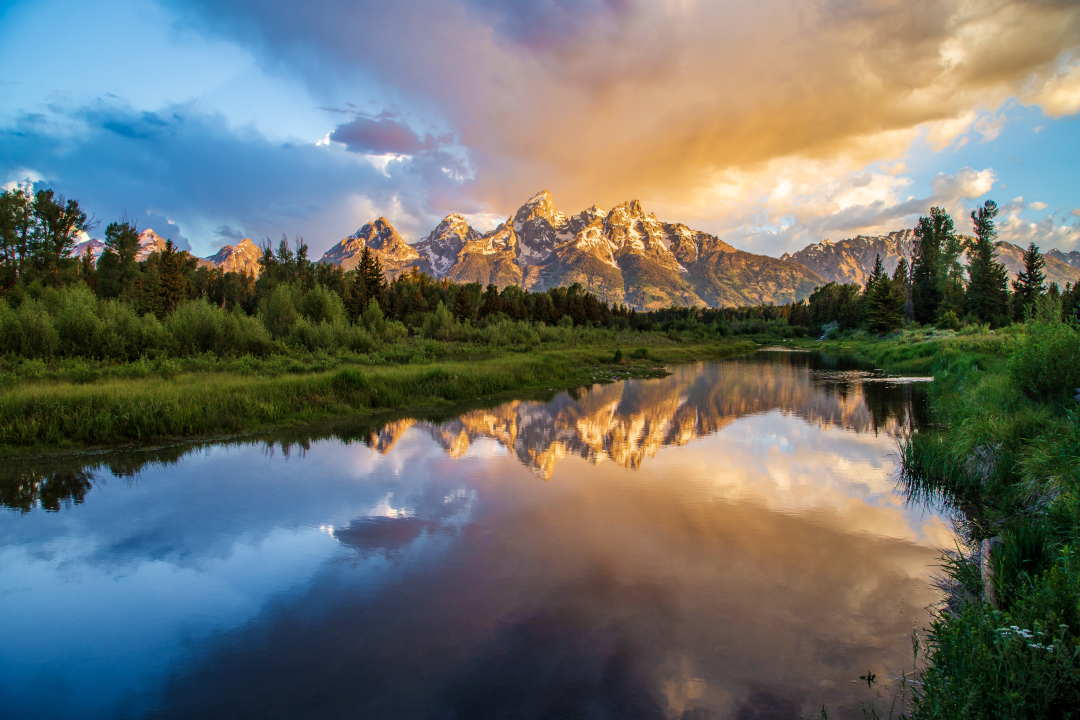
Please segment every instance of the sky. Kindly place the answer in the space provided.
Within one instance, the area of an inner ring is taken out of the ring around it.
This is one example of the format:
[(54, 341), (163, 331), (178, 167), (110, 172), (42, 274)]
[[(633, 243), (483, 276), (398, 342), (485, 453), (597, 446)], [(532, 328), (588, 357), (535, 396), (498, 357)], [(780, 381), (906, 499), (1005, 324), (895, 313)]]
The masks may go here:
[(76, 199), (104, 225), (124, 215), (204, 257), (242, 238), (304, 237), (315, 257), (365, 223), (385, 215), (410, 242), (422, 239), (449, 212), (460, 212), (479, 230), (490, 230), (543, 188), (565, 213), (637, 199), (660, 218), (717, 234), (735, 247), (776, 256), (811, 243), (909, 228), (935, 204), (949, 209), (966, 233), (970, 209), (990, 198), (1002, 206), (1000, 237), (1018, 244), (1080, 251), (1080, 3), (1071, 0), (406, 0), (390, 3), (367, 0), (0, 0), (0, 186), (29, 181)]

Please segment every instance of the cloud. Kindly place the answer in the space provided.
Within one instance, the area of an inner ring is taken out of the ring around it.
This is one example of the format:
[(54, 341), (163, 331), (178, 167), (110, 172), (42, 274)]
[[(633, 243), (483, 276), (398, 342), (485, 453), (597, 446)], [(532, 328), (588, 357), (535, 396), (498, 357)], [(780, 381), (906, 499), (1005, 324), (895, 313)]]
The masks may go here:
[[(997, 175), (991, 167), (980, 170), (964, 167), (952, 174), (940, 173), (931, 180), (932, 192), (926, 197), (909, 195), (911, 182), (907, 177), (879, 171), (859, 171), (843, 175), (834, 163), (786, 161), (772, 164), (757, 174), (743, 174), (730, 190), (729, 212), (717, 220), (700, 224), (736, 245), (757, 252), (776, 255), (797, 250), (826, 238), (838, 240), (859, 234), (874, 235), (912, 227), (920, 215), (926, 215), (933, 206), (943, 207), (956, 219), (957, 227), (964, 231), (970, 206), (992, 190)], [(786, 188), (784, 192), (768, 191), (774, 186)]]
[(136, 218), (140, 227), (153, 229), (158, 235), (167, 240), (172, 240), (180, 250), (192, 251), (189, 240), (181, 234), (179, 227), (162, 214), (148, 211), (143, 218)]
[(933, 196), (937, 201), (946, 202), (980, 197), (988, 193), (992, 189), (995, 178), (994, 170), (988, 169), (977, 171), (970, 168), (962, 168), (955, 176), (944, 173), (939, 173), (932, 179)]
[(46, 116), (18, 119), (13, 126), (0, 129), (4, 165), (20, 168), (79, 201), (106, 221), (126, 213), (161, 235), (188, 244), (179, 227), (195, 230), (198, 253), (210, 253), (214, 237), (233, 237), (231, 228), (240, 227), (252, 238), (303, 235), (319, 254), (371, 218), (355, 213), (355, 197), (363, 196), (367, 209), (399, 221), (405, 234), (425, 235), (439, 219), (427, 212), (434, 196), (452, 197), (459, 185), (440, 168), (463, 170), (460, 160), (441, 150), (429, 151), (417, 160), (399, 158), (381, 169), (337, 144), (322, 148), (310, 143), (273, 142), (251, 129), (231, 127), (218, 115), (204, 113), (190, 105), (173, 105), (156, 112), (139, 112), (122, 103), (102, 100), (90, 106), (55, 107)]
[(329, 135), (329, 139), (345, 145), (349, 151), (365, 154), (380, 155), (390, 154), (399, 155), (413, 155), (436, 148), (436, 141), (430, 136), (421, 137), (406, 124), (386, 113), (377, 117), (359, 116), (347, 123), (340, 125)]
[[(541, 187), (548, 187), (570, 207), (615, 203), (630, 197), (706, 209), (714, 188), (735, 172), (751, 171), (785, 157), (843, 163), (846, 173), (872, 162), (898, 159), (923, 128), (928, 128), (939, 146), (969, 129), (982, 109), (998, 107), (1013, 95), (1055, 114), (1075, 113), (1077, 71), (1060, 63), (1080, 47), (1080, 17), (1072, 3), (1036, 0), (971, 2), (959, 0), (827, 0), (810, 4), (793, 0), (706, 2), (646, 2), (642, 0), (552, 0), (524, 5), (506, 0), (418, 0), (396, 3), (313, 0), (300, 6), (285, 0), (201, 2), (204, 24), (261, 48), (267, 57), (319, 58), (311, 71), (321, 79), (362, 72), (380, 82), (384, 95), (433, 125), (449, 127), (465, 149), (476, 176), (462, 192), (488, 209), (506, 211)], [(357, 129), (363, 146), (423, 144), (418, 134), (401, 132), (365, 121)], [(975, 128), (986, 138), (998, 131), (992, 122)]]
[(1042, 211), (1048, 207), (1046, 203), (1040, 202), (1025, 203), (1023, 197), (1017, 197), (1001, 206), (997, 224), (999, 239), (1024, 247), (1033, 242), (1044, 250), (1056, 248), (1067, 252), (1074, 249), (1080, 249), (1080, 220), (1069, 217), (1080, 214), (1075, 211), (1068, 213), (1061, 211), (1050, 213), (1037, 220), (1031, 220), (1020, 216), (1026, 210)]

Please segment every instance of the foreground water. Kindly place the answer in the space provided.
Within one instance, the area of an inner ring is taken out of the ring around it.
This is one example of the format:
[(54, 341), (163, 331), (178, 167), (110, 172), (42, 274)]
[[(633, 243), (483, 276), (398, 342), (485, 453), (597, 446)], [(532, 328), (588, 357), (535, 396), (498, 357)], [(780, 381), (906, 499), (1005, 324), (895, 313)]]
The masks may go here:
[(40, 463), (5, 463), (0, 479), (0, 659), (0, 717), (11, 718), (216, 717), (243, 718), (798, 718), (829, 708), (830, 717), (863, 717), (859, 704), (891, 691), (857, 681), (870, 670), (883, 680), (911, 668), (911, 630), (927, 626), (925, 607), (937, 598), (925, 583), (950, 535), (943, 520), (894, 492), (896, 436), (919, 421), (919, 384), (868, 373), (838, 359), (798, 353), (760, 352), (751, 358), (679, 368), (668, 378), (623, 381), (426, 421), (399, 419), (380, 428), (325, 428), (242, 442)]

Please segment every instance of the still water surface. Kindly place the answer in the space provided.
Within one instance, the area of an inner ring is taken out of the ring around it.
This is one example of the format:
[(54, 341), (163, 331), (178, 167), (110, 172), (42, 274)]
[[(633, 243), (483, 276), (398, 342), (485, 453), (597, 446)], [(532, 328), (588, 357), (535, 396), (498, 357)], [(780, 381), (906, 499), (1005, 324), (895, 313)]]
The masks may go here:
[(925, 584), (951, 535), (943, 519), (894, 492), (896, 435), (919, 422), (920, 385), (869, 373), (839, 359), (799, 353), (761, 352), (750, 358), (675, 368), (671, 377), (598, 385), (540, 400), (516, 401), (436, 420), (398, 419), (382, 427), (313, 430), (276, 438), (40, 463), (7, 463), (0, 475), (0, 710), (4, 718), (798, 718), (829, 708), (831, 717), (863, 717), (859, 705), (875, 697), (858, 675), (896, 676), (911, 664), (910, 631), (929, 622), (924, 608), (937, 598)]

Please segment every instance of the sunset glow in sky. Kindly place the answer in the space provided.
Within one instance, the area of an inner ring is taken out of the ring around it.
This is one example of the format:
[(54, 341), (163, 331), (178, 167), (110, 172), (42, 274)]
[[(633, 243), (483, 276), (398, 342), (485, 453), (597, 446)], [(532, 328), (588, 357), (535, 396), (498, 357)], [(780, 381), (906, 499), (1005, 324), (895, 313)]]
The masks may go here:
[(490, 229), (543, 187), (565, 213), (636, 198), (661, 218), (712, 232), (739, 248), (775, 255), (819, 241), (903, 229), (936, 203), (959, 214), (990, 197), (1005, 207), (1001, 237), (1016, 243), (1080, 250), (1080, 5), (1071, 0), (413, 0), (394, 2), (330, 0), (45, 0), (0, 2), (0, 184), (31, 180), (56, 188), (107, 222), (125, 212), (204, 256), (237, 239), (304, 235), (315, 256), (377, 215), (386, 215), (410, 241), (421, 238), (449, 211), (463, 212), (481, 231)]

